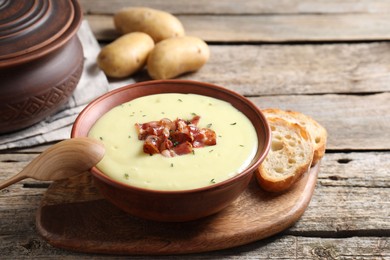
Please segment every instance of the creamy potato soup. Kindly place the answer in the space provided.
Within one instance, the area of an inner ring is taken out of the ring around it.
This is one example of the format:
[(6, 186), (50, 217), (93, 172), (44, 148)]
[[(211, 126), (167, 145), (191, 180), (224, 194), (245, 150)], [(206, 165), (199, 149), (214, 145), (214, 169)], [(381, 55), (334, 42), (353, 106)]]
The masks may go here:
[[(120, 182), (139, 187), (156, 190), (184, 190), (202, 187), (226, 180), (243, 171), (251, 162), (256, 153), (257, 147), (257, 140), (256, 131), (248, 118), (229, 103), (224, 101), (202, 95), (169, 93), (152, 95), (138, 98), (118, 106), (106, 113), (98, 120), (90, 131), (89, 136), (102, 141), (106, 148), (106, 154), (97, 167), (108, 176)], [(211, 129), (215, 134), (217, 142), (213, 145), (206, 145), (202, 147), (194, 148), (189, 153), (170, 157), (159, 153), (151, 154), (144, 152), (144, 141), (139, 139), (139, 130), (136, 125), (159, 120), (166, 118), (173, 121), (177, 119), (191, 120), (198, 115), (197, 127)]]

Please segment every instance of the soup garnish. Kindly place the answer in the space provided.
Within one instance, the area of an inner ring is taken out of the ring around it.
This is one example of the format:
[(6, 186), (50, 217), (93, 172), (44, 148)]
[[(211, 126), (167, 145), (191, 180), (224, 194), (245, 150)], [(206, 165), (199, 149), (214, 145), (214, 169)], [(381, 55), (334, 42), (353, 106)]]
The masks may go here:
[(143, 148), (144, 152), (151, 155), (156, 154), (160, 154), (166, 157), (173, 157), (177, 155), (182, 155), (192, 153), (194, 148), (216, 145), (216, 132), (209, 128), (200, 128), (197, 126), (200, 119), (200, 115), (196, 115), (190, 120), (185, 120), (178, 118), (173, 121), (167, 118), (164, 118), (158, 121), (152, 121), (145, 123), (136, 123), (135, 126), (138, 133), (138, 139), (144, 141)]

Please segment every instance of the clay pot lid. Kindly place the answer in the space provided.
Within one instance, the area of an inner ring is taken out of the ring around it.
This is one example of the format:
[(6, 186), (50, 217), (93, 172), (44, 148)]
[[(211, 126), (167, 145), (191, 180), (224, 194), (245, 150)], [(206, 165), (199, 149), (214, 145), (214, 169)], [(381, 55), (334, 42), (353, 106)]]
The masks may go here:
[(0, 18), (0, 68), (26, 62), (40, 57), (64, 45), (77, 31), (82, 19), (82, 12), (77, 0), (0, 0), (0, 13), (2, 14)]

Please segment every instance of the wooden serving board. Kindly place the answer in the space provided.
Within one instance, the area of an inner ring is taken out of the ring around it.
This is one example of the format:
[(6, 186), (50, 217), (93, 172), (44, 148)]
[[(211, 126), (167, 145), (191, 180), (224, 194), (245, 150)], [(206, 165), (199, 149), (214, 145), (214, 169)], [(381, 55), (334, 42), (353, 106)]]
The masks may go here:
[(238, 246), (271, 236), (289, 227), (297, 221), (304, 212), (310, 201), (315, 187), (319, 170), (319, 163), (308, 172), (287, 192), (280, 194), (273, 194), (262, 191), (254, 178), (244, 193), (231, 205), (222, 211), (212, 216), (200, 220), (180, 223), (167, 223), (148, 221), (131, 216), (123, 212), (105, 200), (94, 187), (91, 177), (87, 175), (53, 183), (47, 191), (38, 210), (37, 217), (37, 228), (41, 235), (53, 246), (76, 251), (96, 253), (125, 254), (143, 254), (152, 255), (175, 254), (202, 252), (223, 249)]

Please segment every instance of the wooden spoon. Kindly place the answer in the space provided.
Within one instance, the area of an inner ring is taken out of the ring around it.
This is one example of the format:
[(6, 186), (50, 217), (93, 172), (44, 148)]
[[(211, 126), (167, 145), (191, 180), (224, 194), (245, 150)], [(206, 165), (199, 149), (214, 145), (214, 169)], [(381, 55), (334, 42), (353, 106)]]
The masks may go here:
[(6, 181), (0, 183), (0, 190), (26, 178), (31, 178), (43, 181), (52, 181), (64, 179), (80, 174), (87, 171), (99, 162), (103, 157), (105, 150), (104, 145), (96, 140), (85, 137), (75, 138), (62, 141), (50, 147), (37, 157), (20, 172)]

